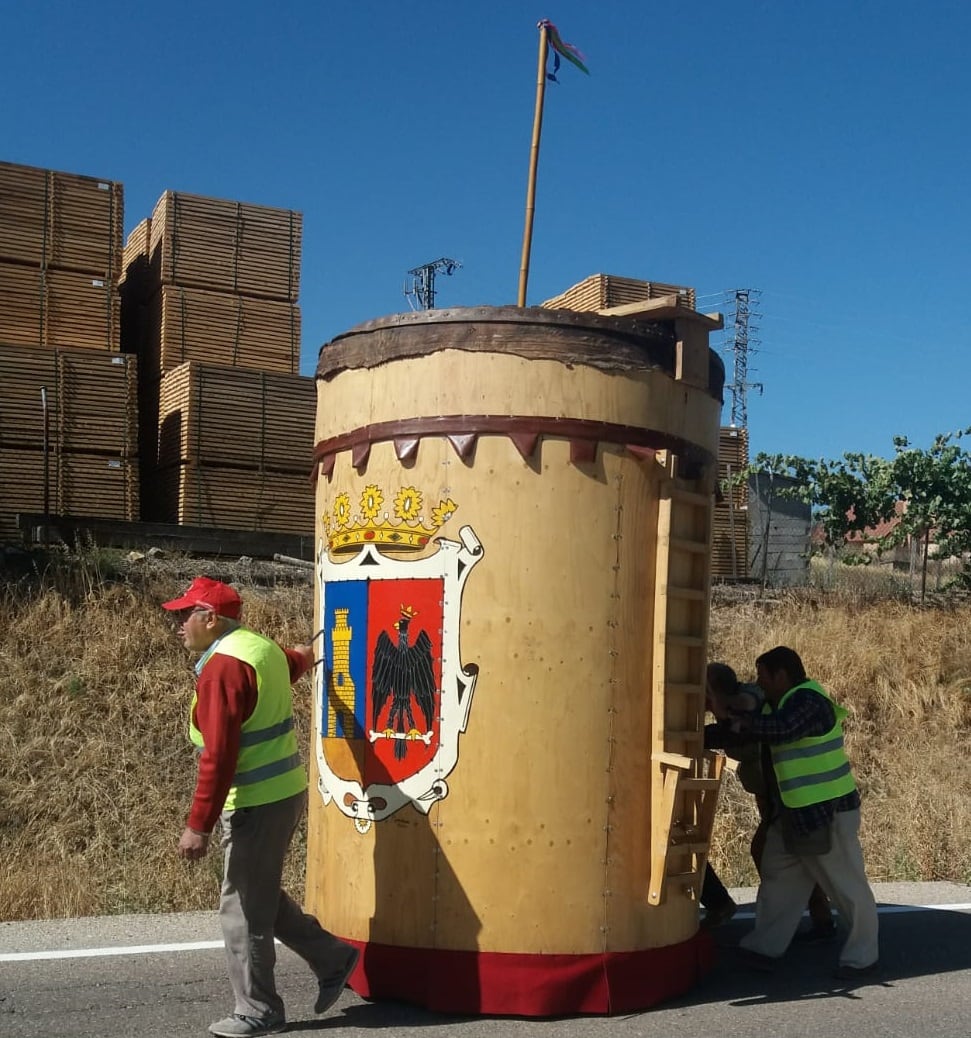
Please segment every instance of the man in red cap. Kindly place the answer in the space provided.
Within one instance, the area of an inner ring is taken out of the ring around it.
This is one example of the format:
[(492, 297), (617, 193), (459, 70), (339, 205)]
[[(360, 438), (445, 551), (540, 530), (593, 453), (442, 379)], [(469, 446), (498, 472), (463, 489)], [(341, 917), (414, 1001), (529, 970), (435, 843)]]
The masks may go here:
[(177, 852), (188, 861), (205, 857), (216, 821), (221, 819), (225, 860), (219, 913), (235, 1005), (232, 1015), (209, 1026), (211, 1035), (241, 1038), (281, 1032), (286, 1026), (284, 1004), (275, 987), (275, 937), (306, 960), (319, 980), (315, 1011), (322, 1014), (337, 1000), (357, 962), (358, 951), (323, 929), (315, 918), (303, 912), (281, 887), (284, 861), (294, 832), (307, 806), (307, 781), (294, 734), (291, 684), (313, 666), (314, 658), (310, 644), (284, 650), (271, 640), (241, 625), (241, 598), (231, 586), (206, 577), (197, 577), (180, 597), (162, 604), (164, 609), (180, 614), (180, 634), (187, 649), (198, 654), (196, 691), (190, 708), (189, 735), (200, 752), (195, 795)]

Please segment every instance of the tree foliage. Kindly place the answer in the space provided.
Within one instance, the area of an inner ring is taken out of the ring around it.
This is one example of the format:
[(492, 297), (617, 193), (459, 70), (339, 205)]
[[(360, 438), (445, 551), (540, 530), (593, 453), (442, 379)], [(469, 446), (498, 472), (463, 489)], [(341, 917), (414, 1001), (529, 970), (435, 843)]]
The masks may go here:
[[(759, 454), (748, 472), (769, 472), (795, 481), (789, 494), (810, 504), (825, 533), (826, 544), (834, 548), (844, 548), (849, 534), (857, 534), (862, 541), (873, 544), (879, 554), (912, 538), (925, 545), (933, 536), (937, 558), (961, 557), (971, 551), (971, 454), (959, 443), (971, 430), (967, 429), (937, 436), (928, 450), (914, 446), (902, 435), (893, 439), (894, 456), (891, 460), (863, 453), (845, 453), (837, 460), (812, 460), (796, 456)], [(875, 529), (894, 520), (890, 529), (878, 536)]]

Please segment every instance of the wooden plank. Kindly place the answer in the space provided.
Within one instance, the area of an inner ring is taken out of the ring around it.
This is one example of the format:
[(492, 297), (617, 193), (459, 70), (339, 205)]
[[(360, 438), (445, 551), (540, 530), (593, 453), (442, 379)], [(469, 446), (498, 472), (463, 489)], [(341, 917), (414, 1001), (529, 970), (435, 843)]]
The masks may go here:
[[(307, 561), (314, 558), (314, 541), (312, 536), (263, 532), (255, 534), (240, 530), (135, 521), (123, 521), (85, 516), (80, 517), (46, 516), (41, 513), (19, 512), (16, 517), (16, 526), (26, 543), (38, 543), (55, 538), (72, 545), (79, 537), (96, 544), (114, 547), (144, 548), (150, 546), (208, 555), (246, 556), (268, 560), (278, 554)], [(0, 531), (3, 531), (3, 514), (0, 512)]]

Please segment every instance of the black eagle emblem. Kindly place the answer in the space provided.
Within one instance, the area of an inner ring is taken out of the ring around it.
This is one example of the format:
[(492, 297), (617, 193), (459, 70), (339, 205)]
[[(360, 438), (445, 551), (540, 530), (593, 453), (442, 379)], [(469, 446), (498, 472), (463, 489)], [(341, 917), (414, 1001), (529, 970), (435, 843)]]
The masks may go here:
[(432, 664), (431, 641), (425, 629), (420, 631), (413, 645), (409, 645), (409, 626), (418, 611), (402, 605), (400, 611), (400, 619), (393, 624), (398, 633), (397, 645), (384, 630), (378, 636), (372, 667), (371, 680), (373, 703), (372, 725), (376, 730), (380, 713), (390, 697), (391, 705), (387, 726), (395, 734), (394, 755), (399, 761), (406, 756), (408, 739), (415, 739), (421, 735), (416, 726), (412, 705), (414, 701), (423, 719), (426, 731), (431, 731), (434, 717), (436, 686)]

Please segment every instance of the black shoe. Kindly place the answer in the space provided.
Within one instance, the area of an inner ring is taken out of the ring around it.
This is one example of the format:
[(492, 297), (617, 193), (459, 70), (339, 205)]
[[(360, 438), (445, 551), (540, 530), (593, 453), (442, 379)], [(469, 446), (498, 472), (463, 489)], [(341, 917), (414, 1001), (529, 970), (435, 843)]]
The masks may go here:
[(729, 901), (715, 909), (707, 910), (700, 924), (703, 929), (713, 929), (723, 925), (731, 920), (737, 911), (738, 907), (734, 900)]
[(864, 980), (876, 976), (880, 971), (879, 959), (873, 963), (864, 967), (857, 967), (845, 964), (840, 964), (834, 972), (834, 978), (842, 980)]
[(793, 938), (794, 942), (805, 943), (819, 943), (831, 941), (837, 936), (837, 927), (834, 921), (828, 925), (822, 926), (814, 925), (808, 929), (801, 930), (797, 931)]

